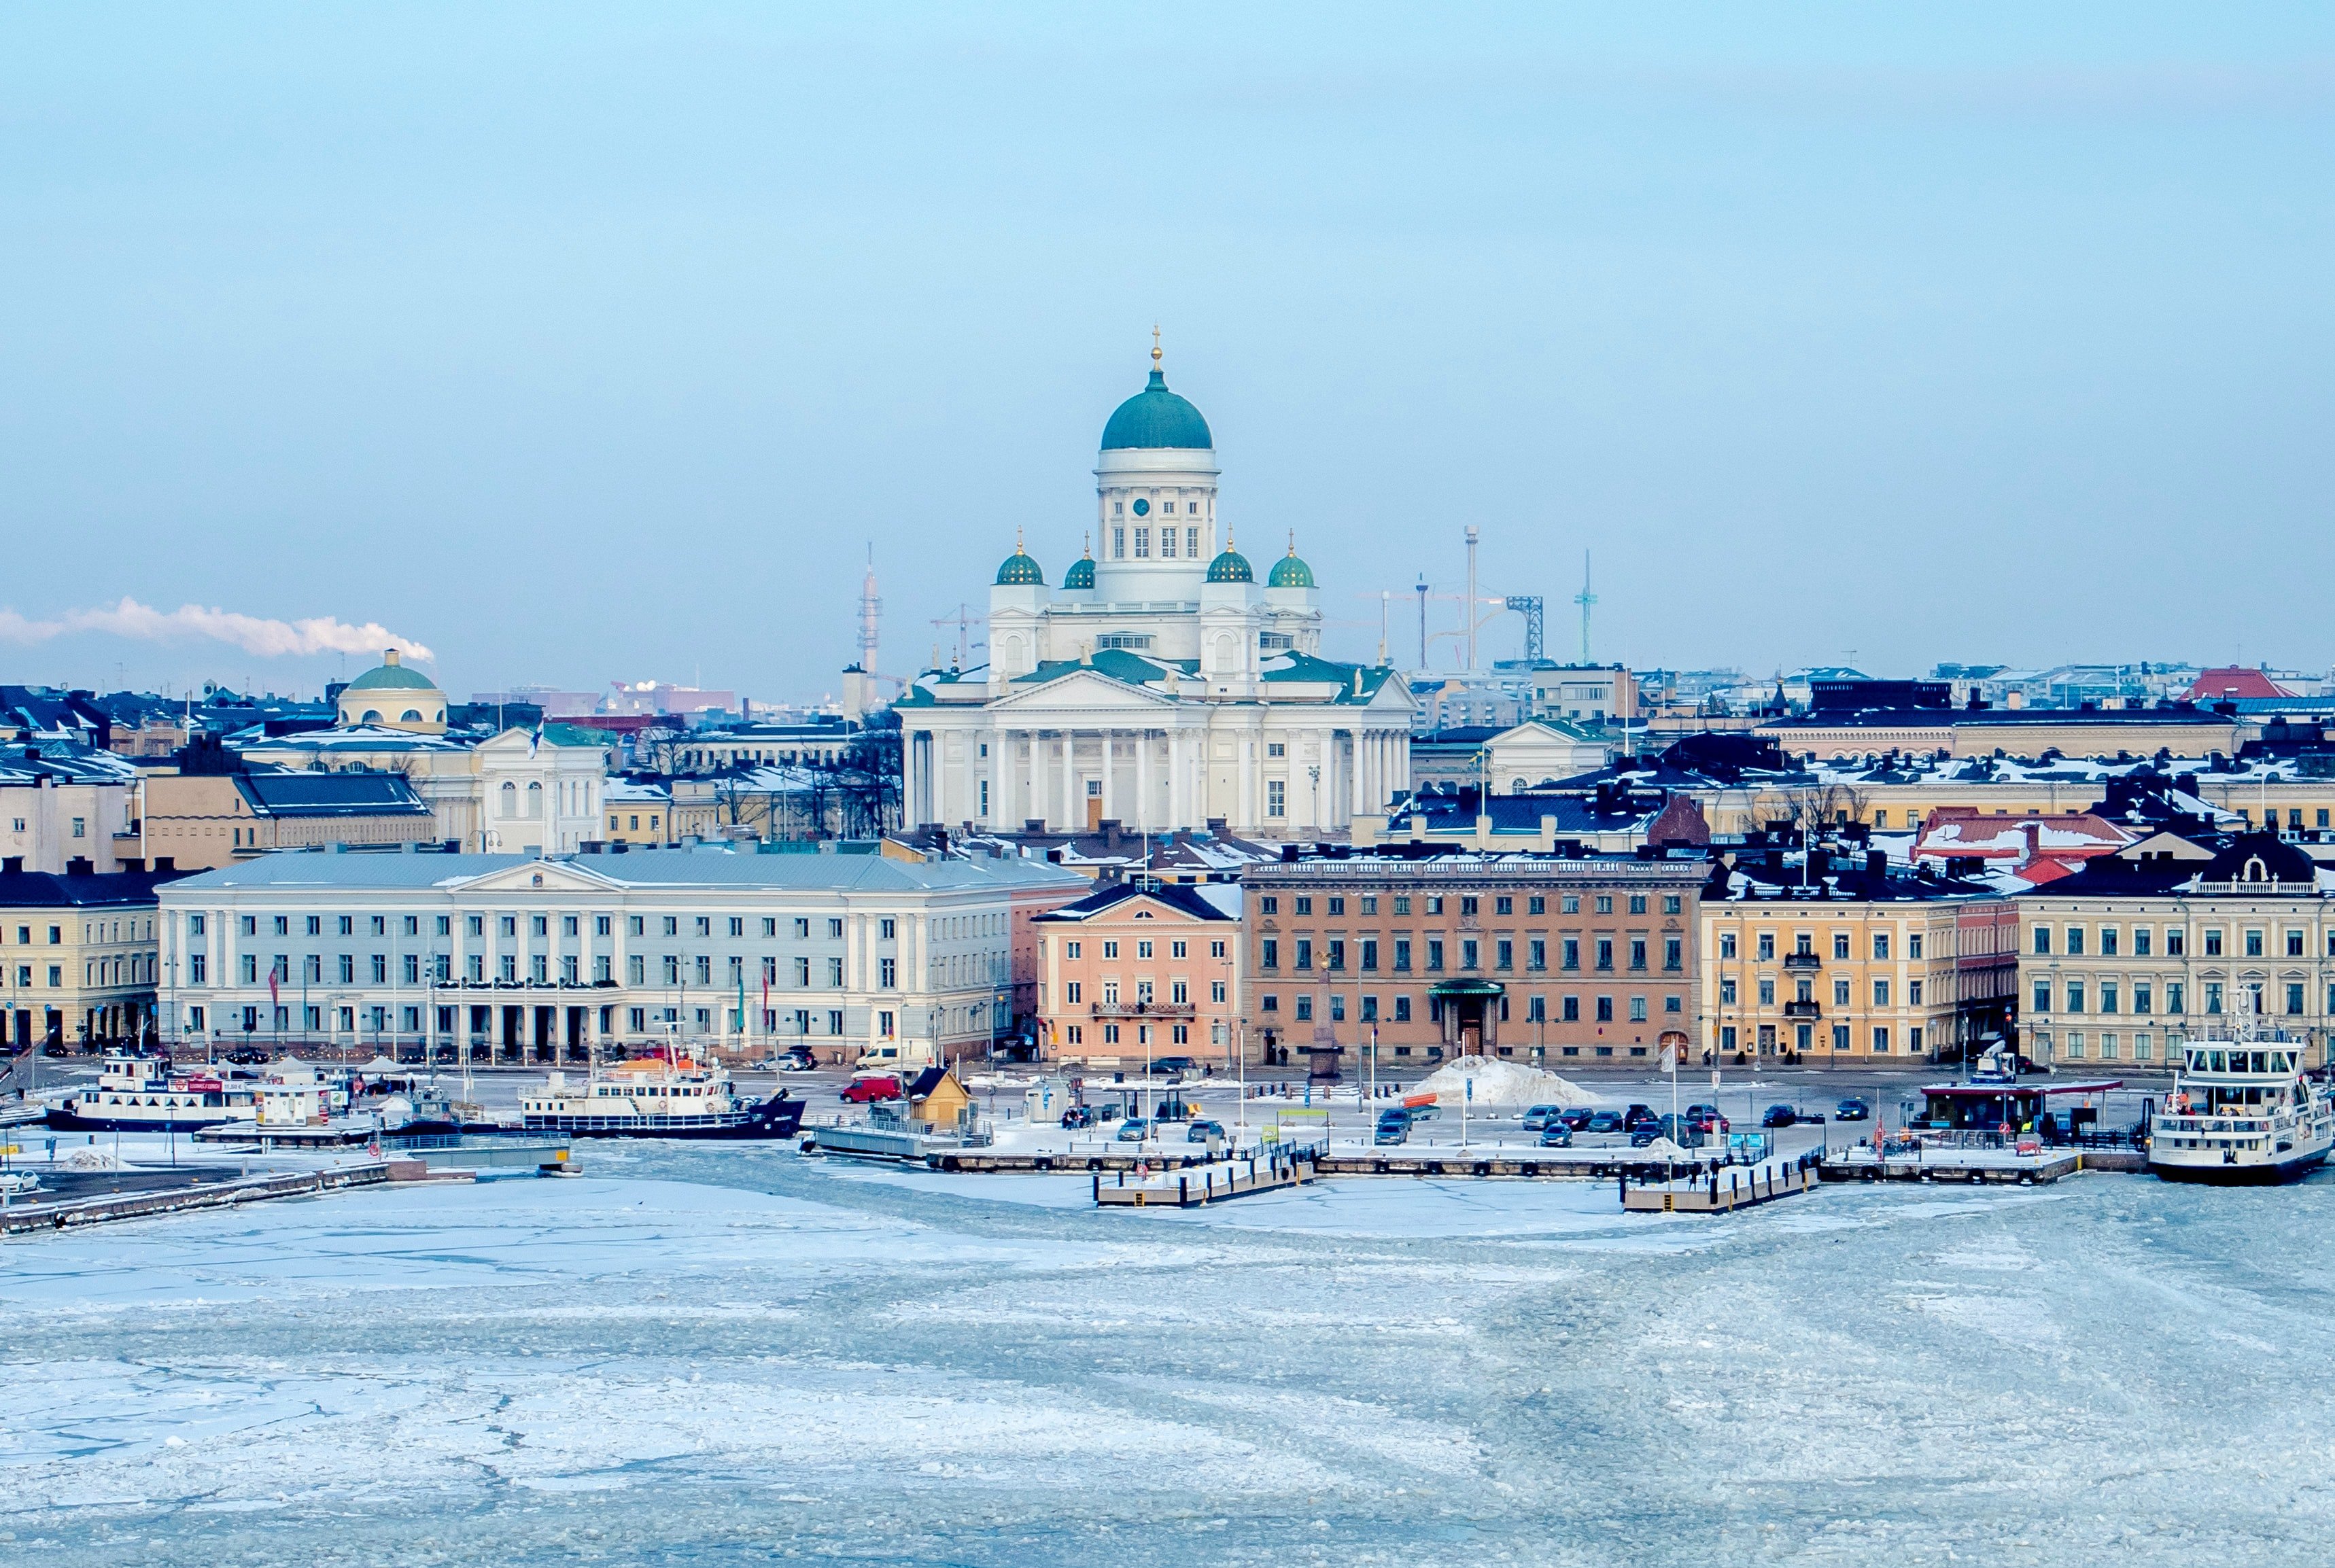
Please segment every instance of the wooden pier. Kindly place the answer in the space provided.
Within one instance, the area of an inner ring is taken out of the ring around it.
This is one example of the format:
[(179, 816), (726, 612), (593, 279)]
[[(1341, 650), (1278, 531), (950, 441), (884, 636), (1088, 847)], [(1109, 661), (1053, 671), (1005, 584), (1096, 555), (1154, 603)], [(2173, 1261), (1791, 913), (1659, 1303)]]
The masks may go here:
[(1304, 1184), (1316, 1178), (1316, 1161), (1311, 1151), (1269, 1154), (1261, 1160), (1254, 1157), (1206, 1163), (1195, 1169), (1184, 1169), (1129, 1182), (1123, 1170), (1108, 1185), (1100, 1171), (1092, 1175), (1094, 1200), (1098, 1207), (1192, 1207)]

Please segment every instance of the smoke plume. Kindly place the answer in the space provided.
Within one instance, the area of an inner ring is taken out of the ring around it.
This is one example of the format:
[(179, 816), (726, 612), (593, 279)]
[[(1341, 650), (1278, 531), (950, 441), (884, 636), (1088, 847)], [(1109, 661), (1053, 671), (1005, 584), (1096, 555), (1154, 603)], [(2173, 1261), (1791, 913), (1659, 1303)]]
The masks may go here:
[(373, 655), (394, 646), (408, 657), (434, 663), (434, 654), (428, 647), (373, 623), (355, 626), (326, 615), (289, 621), (263, 618), (190, 604), (165, 613), (126, 596), (111, 606), (66, 611), (51, 619), (33, 620), (10, 608), (0, 608), (0, 640), (33, 644), (76, 632), (99, 632), (148, 642), (192, 637), (225, 643), (258, 657), (340, 653)]

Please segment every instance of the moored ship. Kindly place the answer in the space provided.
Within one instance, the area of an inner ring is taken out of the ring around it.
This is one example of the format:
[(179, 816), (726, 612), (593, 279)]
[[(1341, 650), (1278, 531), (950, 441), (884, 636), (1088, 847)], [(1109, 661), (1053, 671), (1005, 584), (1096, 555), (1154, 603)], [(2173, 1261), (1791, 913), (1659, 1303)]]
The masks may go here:
[(2228, 1038), (2185, 1041), (2175, 1087), (2150, 1131), (2149, 1167), (2165, 1180), (2225, 1185), (2267, 1185), (2298, 1180), (2326, 1161), (2335, 1146), (2335, 1104), (2325, 1085), (2304, 1069), (2307, 1042), (2287, 1038), (2281, 1031), (2258, 1031), (2250, 1010)]
[(683, 1058), (674, 1061), (662, 1057), (625, 1062), (571, 1086), (565, 1072), (552, 1071), (540, 1093), (521, 1099), (521, 1126), (525, 1131), (565, 1132), (577, 1137), (621, 1137), (708, 1139), (774, 1139), (792, 1137), (799, 1128), (805, 1106), (784, 1090), (759, 1102), (737, 1095), (725, 1070)]
[(109, 1051), (102, 1060), (100, 1080), (94, 1088), (78, 1090), (47, 1110), (44, 1119), (49, 1129), (68, 1131), (189, 1132), (247, 1118), (253, 1112), (248, 1093), (232, 1102), (225, 1080), (200, 1070), (174, 1070), (167, 1059), (124, 1051)]

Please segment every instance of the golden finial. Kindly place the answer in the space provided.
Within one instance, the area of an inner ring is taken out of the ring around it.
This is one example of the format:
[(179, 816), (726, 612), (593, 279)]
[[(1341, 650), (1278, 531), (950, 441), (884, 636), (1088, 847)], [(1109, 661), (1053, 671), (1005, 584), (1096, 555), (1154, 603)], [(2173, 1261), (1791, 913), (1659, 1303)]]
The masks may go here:
[(1153, 330), (1154, 344), (1151, 354), (1156, 371), (1159, 368), (1162, 359), (1162, 353), (1160, 346), (1160, 329), (1156, 323)]
[(1091, 559), (1091, 537), (1090, 533), (1082, 536), (1082, 557)]
[(1292, 557), (1295, 557), (1293, 528), (1289, 530), (1288, 555)]
[(1016, 555), (1026, 554), (1023, 543), (1023, 533), (1021, 526), (1017, 524), (1016, 537)]

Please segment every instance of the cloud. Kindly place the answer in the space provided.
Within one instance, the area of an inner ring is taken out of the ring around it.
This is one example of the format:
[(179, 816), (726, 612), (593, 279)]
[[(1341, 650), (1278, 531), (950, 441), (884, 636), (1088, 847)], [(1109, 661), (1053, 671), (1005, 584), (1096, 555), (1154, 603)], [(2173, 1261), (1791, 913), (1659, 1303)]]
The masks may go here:
[(289, 621), (262, 618), (190, 604), (166, 613), (126, 597), (111, 606), (65, 611), (53, 619), (33, 620), (10, 608), (0, 608), (0, 640), (38, 644), (70, 633), (94, 632), (147, 641), (195, 637), (225, 643), (260, 657), (342, 653), (364, 654), (396, 646), (408, 657), (434, 663), (433, 651), (372, 622), (355, 626), (326, 615)]

